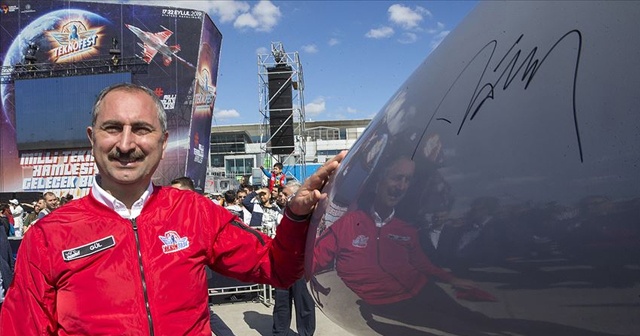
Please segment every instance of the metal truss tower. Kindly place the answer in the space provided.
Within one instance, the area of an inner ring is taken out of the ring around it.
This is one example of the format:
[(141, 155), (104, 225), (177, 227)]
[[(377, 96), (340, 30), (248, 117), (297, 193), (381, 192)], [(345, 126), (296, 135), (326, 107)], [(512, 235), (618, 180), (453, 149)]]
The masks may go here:
[[(298, 176), (303, 179), (307, 178), (305, 159), (306, 149), (303, 71), (298, 52), (285, 52), (283, 44), (279, 42), (271, 42), (271, 54), (258, 54), (259, 111), (262, 116), (260, 131), (261, 148), (271, 165), (276, 162), (281, 162), (285, 167), (285, 172), (289, 176), (293, 176), (286, 168), (295, 165), (300, 169)], [(283, 151), (278, 133), (293, 127), (293, 149)], [(286, 95), (276, 98), (281, 92), (291, 91), (291, 107), (280, 108), (274, 99), (281, 99)], [(275, 117), (276, 115), (280, 116), (289, 109), (292, 111), (285, 117)], [(277, 77), (282, 80), (274, 81), (273, 78)]]
[(98, 59), (85, 60), (72, 63), (53, 64), (49, 63), (38, 63), (28, 62), (25, 64), (18, 64), (11, 66), (2, 66), (0, 74), (0, 84), (12, 84), (14, 80), (72, 76), (85, 75), (90, 75), (121, 72), (131, 72), (132, 74), (147, 73), (148, 64), (137, 57), (130, 57), (128, 58), (120, 58)]

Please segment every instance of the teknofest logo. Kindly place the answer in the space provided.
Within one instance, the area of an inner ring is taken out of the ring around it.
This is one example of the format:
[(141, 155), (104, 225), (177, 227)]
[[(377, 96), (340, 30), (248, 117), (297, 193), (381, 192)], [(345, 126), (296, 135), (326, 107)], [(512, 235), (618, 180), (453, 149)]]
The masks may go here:
[(216, 92), (216, 87), (212, 83), (212, 77), (208, 68), (203, 68), (200, 72), (198, 79), (198, 86), (196, 90), (195, 101), (196, 108), (203, 108), (208, 111), (212, 106), (215, 98)]
[(81, 20), (68, 20), (62, 24), (58, 30), (46, 32), (53, 45), (51, 50), (49, 51), (50, 57), (53, 62), (71, 62), (80, 60), (94, 55), (98, 53), (99, 40), (102, 36), (101, 32), (104, 27), (90, 27), (89, 24)]

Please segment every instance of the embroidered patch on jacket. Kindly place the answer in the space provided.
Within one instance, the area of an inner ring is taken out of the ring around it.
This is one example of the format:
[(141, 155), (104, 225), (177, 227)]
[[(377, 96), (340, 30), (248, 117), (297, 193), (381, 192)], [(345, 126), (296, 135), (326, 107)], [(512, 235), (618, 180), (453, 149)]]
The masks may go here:
[(162, 249), (165, 254), (176, 252), (185, 249), (189, 247), (189, 241), (187, 237), (181, 237), (174, 231), (167, 231), (164, 236), (158, 236), (163, 243)]
[(62, 252), (63, 260), (68, 262), (73, 260), (82, 258), (88, 256), (115, 246), (115, 240), (113, 236), (109, 236), (93, 242), (77, 247), (71, 249), (63, 250)]
[(355, 238), (352, 242), (352, 245), (355, 247), (361, 248), (365, 248), (367, 245), (369, 237), (367, 237), (363, 235), (359, 235), (359, 236)]
[(405, 241), (409, 241), (412, 239), (408, 236), (403, 236), (392, 234), (388, 234), (388, 237), (392, 240), (400, 241), (407, 242)]

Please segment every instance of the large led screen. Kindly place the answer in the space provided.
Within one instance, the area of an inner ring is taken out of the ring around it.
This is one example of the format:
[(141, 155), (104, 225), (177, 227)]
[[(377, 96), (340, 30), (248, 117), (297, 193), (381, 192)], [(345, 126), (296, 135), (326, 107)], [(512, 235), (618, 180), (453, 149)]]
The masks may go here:
[(85, 147), (89, 145), (86, 134), (86, 128), (90, 125), (92, 106), (101, 90), (113, 84), (124, 82), (131, 82), (131, 72), (94, 75), (44, 78), (19, 80), (15, 81), (16, 132), (18, 149), (25, 150)]
[[(151, 181), (158, 185), (166, 185), (174, 178), (187, 175), (195, 181), (197, 189), (203, 189), (206, 172), (209, 134), (217, 84), (218, 61), (222, 36), (206, 13), (198, 10), (170, 7), (171, 4), (156, 6), (51, 0), (9, 2), (4, 13), (0, 10), (0, 60), (3, 70), (0, 76), (0, 191), (52, 191), (61, 196), (70, 193), (75, 196), (86, 195), (95, 171), (86, 167), (93, 162), (85, 130), (90, 121), (91, 106), (99, 90), (115, 82), (130, 82), (146, 86), (154, 92), (162, 103), (167, 115), (167, 129), (171, 136), (163, 158)], [(86, 69), (92, 64), (112, 64), (115, 50), (120, 57), (118, 75), (107, 66), (95, 67), (90, 74), (96, 77), (67, 77), (43, 78), (45, 72), (37, 70), (37, 80), (27, 73), (13, 74), (14, 68), (25, 65), (25, 57), (35, 45), (36, 70), (51, 69)], [(56, 159), (67, 165), (63, 172), (51, 169), (59, 169)], [(75, 158), (85, 164), (84, 168), (73, 166)]]

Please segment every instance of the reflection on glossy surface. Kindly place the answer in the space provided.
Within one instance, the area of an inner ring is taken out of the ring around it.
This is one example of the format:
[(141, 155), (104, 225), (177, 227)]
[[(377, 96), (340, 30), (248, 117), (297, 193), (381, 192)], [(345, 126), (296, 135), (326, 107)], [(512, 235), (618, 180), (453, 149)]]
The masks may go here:
[(333, 183), (326, 187), (330, 197), (315, 211), (308, 243), (307, 269), (311, 291), (324, 313), (351, 333), (363, 335), (640, 335), (640, 108), (640, 69), (638, 65), (640, 3), (636, 2), (482, 2), (406, 82), (374, 120), (347, 156)]

